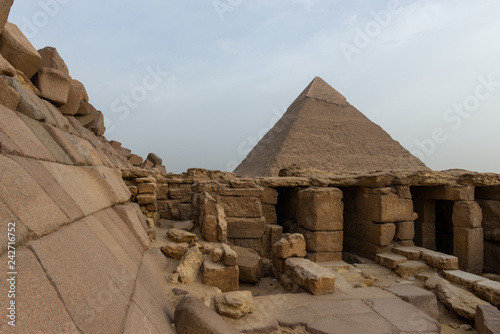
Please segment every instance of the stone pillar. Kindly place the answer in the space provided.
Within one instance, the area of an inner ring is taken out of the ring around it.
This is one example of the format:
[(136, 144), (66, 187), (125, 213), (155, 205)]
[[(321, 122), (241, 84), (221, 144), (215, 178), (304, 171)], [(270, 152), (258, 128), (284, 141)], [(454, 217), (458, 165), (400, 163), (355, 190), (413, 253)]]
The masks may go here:
[(344, 207), (342, 201), (343, 194), (338, 188), (317, 188), (311, 187), (298, 192), (297, 224), (299, 228), (299, 233), (303, 234), (306, 239), (306, 246), (308, 253), (307, 257), (313, 261), (319, 262), (326, 261), (336, 261), (341, 260), (341, 253), (343, 249), (343, 211)]
[(483, 261), (484, 247), (483, 228), (481, 227), (482, 217), (482, 211), (478, 203), (474, 201), (456, 201), (454, 205), (452, 218), (454, 227), (453, 233), (454, 235), (454, 255), (459, 258), (459, 265), (462, 270), (477, 274), (481, 274), (483, 269)]
[(436, 243), (435, 210), (435, 200), (431, 199), (415, 199), (414, 202), (414, 207), (418, 217), (415, 223), (415, 236), (414, 241), (416, 245), (432, 250), (436, 250)]

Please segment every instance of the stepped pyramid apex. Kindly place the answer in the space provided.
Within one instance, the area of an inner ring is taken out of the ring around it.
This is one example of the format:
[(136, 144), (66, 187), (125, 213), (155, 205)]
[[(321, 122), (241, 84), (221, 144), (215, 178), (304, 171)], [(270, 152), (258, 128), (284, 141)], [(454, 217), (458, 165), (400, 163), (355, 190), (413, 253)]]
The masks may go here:
[(346, 98), (326, 82), (320, 77), (316, 76), (306, 88), (303, 92), (298, 98), (308, 97), (326, 101), (326, 102), (344, 106), (348, 105)]

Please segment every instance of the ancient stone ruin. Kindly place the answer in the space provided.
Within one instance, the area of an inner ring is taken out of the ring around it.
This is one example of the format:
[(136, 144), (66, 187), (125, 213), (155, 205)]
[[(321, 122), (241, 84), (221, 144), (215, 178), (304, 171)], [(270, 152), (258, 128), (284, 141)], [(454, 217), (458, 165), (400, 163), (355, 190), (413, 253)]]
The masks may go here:
[(345, 100), (347, 99), (320, 78), (315, 78), (289, 108), (281, 120), (264, 136), (234, 173), (196, 169), (180, 174), (167, 173), (161, 158), (151, 152), (144, 160), (116, 141), (106, 140), (103, 113), (93, 106), (83, 84), (71, 77), (68, 67), (53, 46), (36, 51), (16, 25), (6, 22), (12, 1), (0, 1), (0, 222), (5, 234), (0, 240), (1, 267), (6, 278), (0, 281), (1, 333), (370, 333), (500, 333), (500, 175), (469, 172), (464, 170), (432, 171)]

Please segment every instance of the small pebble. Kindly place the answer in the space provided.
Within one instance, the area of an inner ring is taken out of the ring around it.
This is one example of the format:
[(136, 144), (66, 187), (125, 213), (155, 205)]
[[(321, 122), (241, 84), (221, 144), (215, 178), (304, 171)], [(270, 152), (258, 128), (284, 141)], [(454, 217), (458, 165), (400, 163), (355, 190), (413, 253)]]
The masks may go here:
[(390, 275), (389, 275), (385, 278), (392, 279), (394, 277)]
[(470, 325), (466, 324), (464, 324), (460, 326), (460, 330), (461, 329), (465, 331), (472, 331), (473, 329)]
[(415, 277), (408, 277), (407, 280), (410, 281), (415, 281)]
[(172, 292), (177, 296), (190, 294), (186, 291), (181, 289), (175, 288), (173, 290), (172, 288)]
[(450, 323), (449, 326), (454, 329), (456, 329), (460, 328), (460, 325), (455, 323)]

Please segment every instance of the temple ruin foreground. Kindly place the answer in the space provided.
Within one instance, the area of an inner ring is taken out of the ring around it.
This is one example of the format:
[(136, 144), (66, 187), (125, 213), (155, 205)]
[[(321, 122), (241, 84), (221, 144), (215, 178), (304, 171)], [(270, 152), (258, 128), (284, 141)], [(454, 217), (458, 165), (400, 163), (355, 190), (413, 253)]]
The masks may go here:
[(95, 108), (82, 83), (74, 79), (58, 51), (50, 46), (37, 51), (16, 25), (6, 22), (13, 0), (0, 2), (0, 225), (5, 233), (0, 239), (1, 270), (5, 278), (0, 281), (0, 333), (128, 333), (226, 334), (231, 333), (424, 333), (500, 333), (500, 175), (459, 170), (432, 171), (355, 108), (342, 95), (317, 76), (269, 132), (233, 173), (192, 168), (181, 174), (167, 173), (161, 158), (152, 152), (144, 159), (115, 141), (106, 140), (103, 113)]

